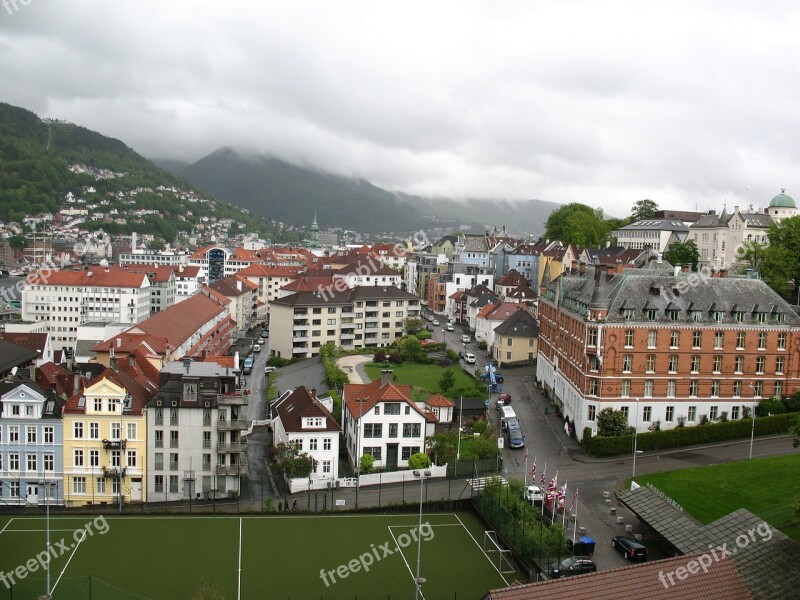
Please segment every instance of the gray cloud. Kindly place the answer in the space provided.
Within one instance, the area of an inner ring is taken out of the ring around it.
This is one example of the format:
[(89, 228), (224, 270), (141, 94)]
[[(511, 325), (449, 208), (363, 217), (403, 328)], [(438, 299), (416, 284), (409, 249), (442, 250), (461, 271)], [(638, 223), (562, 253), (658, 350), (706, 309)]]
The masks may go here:
[(764, 6), (745, 2), (645, 3), (632, 1), (543, 3), (539, 2), (238, 2), (147, 1), (132, 3), (16, 1), (19, 10), (0, 8), (0, 70), (5, 100), (47, 116), (64, 118), (123, 140), (146, 156), (195, 160), (226, 144), (343, 174), (361, 176), (387, 188), (420, 194), (462, 197), (538, 198), (561, 202), (581, 201), (624, 216), (635, 200), (649, 196), (665, 207), (705, 210), (724, 203), (762, 206), (782, 187), (798, 196), (799, 133), (798, 25), (800, 11), (793, 2), (772, 2)]

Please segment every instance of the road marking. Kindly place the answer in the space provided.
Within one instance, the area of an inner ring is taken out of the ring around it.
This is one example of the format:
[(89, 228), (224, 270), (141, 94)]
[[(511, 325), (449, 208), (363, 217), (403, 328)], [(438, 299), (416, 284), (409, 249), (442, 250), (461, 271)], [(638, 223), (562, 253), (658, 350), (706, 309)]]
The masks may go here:
[(242, 566), (241, 568), (242, 560), (242, 518), (239, 518), (239, 545), (238, 568), (238, 574), (237, 595), (237, 599), (241, 600), (241, 582)]

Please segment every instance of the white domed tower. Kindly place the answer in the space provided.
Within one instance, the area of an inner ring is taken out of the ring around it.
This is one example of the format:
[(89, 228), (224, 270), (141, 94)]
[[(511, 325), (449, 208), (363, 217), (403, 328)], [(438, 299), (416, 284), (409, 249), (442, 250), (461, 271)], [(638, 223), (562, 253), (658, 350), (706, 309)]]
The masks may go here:
[(785, 194), (785, 189), (781, 189), (781, 193), (772, 198), (768, 207), (765, 212), (771, 217), (774, 222), (778, 222), (782, 219), (792, 217), (797, 215), (797, 208), (793, 198)]

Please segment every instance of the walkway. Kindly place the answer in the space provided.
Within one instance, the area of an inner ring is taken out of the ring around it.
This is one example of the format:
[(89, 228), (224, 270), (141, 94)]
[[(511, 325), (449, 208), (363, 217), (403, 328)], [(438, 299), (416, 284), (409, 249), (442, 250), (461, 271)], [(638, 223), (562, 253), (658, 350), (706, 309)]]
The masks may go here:
[(337, 359), (337, 364), (348, 376), (350, 383), (364, 384), (371, 381), (366, 372), (363, 366), (372, 362), (372, 357), (368, 355), (351, 355)]

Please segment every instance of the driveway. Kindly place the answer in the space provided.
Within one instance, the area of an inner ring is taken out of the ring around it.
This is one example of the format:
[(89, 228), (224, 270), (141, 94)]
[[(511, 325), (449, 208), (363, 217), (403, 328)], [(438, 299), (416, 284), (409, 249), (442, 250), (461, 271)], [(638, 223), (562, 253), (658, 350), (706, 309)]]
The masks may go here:
[(370, 380), (363, 366), (372, 362), (372, 357), (367, 355), (352, 355), (339, 358), (336, 364), (348, 375), (349, 383), (362, 384), (369, 383)]

